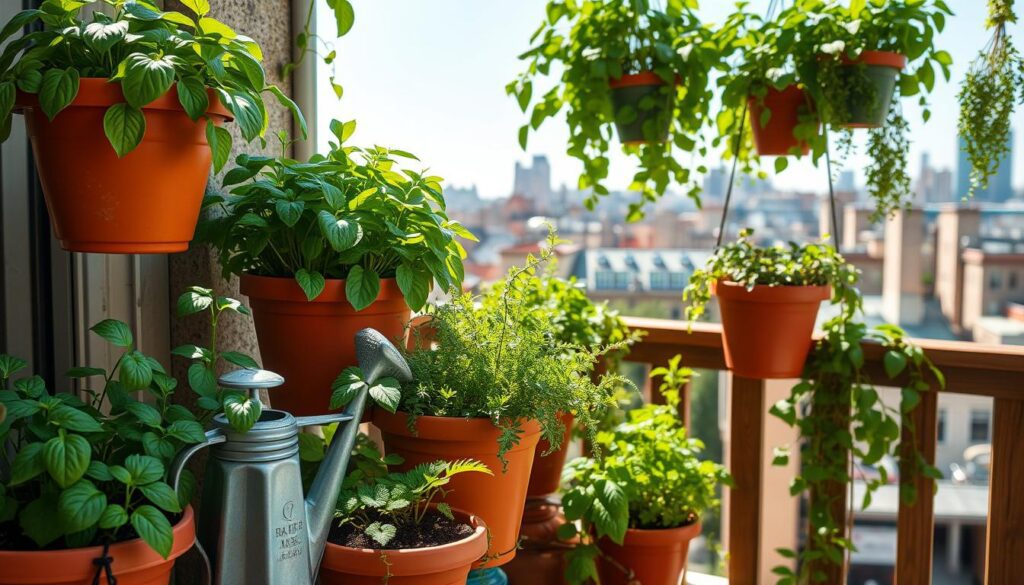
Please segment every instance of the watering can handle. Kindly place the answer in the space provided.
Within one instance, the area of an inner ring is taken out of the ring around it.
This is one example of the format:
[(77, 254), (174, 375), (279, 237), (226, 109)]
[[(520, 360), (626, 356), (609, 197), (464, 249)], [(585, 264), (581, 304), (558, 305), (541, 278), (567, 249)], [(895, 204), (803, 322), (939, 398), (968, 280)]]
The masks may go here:
[(330, 414), (310, 416), (296, 417), (296, 422), (299, 427), (318, 426), (347, 422), (355, 418), (352, 413), (334, 413)]

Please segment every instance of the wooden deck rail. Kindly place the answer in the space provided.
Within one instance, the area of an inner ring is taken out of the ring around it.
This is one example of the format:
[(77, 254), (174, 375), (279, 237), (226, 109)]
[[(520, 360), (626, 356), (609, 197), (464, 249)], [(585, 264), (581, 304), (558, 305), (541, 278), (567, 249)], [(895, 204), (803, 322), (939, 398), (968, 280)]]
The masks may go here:
[[(994, 397), (985, 584), (990, 585), (1020, 584), (1024, 570), (1024, 348), (938, 340), (914, 340), (946, 376), (946, 392)], [(729, 461), (735, 485), (728, 493), (728, 560), (729, 582), (734, 585), (761, 584), (762, 534), (766, 527), (762, 521), (762, 471), (764, 467), (764, 428), (768, 407), (764, 394), (765, 381), (735, 377), (732, 381)], [(640, 318), (626, 318), (630, 327), (648, 332), (627, 358), (631, 362), (660, 365), (680, 353), (686, 366), (693, 368), (726, 370), (720, 325), (697, 323), (690, 332), (685, 322)], [(920, 496), (914, 506), (900, 503), (897, 528), (896, 582), (900, 585), (929, 585), (931, 581), (934, 520), (933, 498)], [(911, 417), (919, 450), (934, 464), (938, 418), (937, 393), (926, 393)], [(877, 385), (889, 385), (881, 364), (883, 350), (878, 344), (865, 344), (866, 370)], [(916, 480), (918, 494), (932, 494), (935, 481), (923, 478)], [(903, 435), (909, 437), (908, 426), (905, 421)]]

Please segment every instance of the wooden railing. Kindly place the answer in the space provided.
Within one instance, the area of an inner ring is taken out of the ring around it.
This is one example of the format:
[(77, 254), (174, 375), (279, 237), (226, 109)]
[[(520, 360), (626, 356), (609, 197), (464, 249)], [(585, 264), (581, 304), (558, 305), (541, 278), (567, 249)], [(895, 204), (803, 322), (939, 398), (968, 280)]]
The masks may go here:
[[(915, 340), (947, 378), (944, 392), (993, 397), (992, 451), (984, 583), (991, 585), (1024, 584), (1024, 348), (932, 340)], [(734, 484), (725, 497), (728, 509), (726, 531), (729, 581), (732, 585), (771, 583), (764, 569), (766, 530), (783, 530), (788, 527), (764, 526), (763, 515), (765, 455), (764, 432), (768, 414), (764, 380), (731, 377), (728, 461)], [(726, 370), (721, 333), (718, 324), (695, 324), (690, 332), (684, 322), (628, 317), (629, 326), (648, 333), (627, 357), (628, 361), (661, 366), (677, 353), (682, 355), (684, 365), (693, 368)], [(933, 499), (934, 481), (926, 478), (916, 479), (918, 498), (914, 505), (900, 503), (897, 524), (897, 555), (895, 571), (898, 585), (931, 585), (934, 520)], [(904, 423), (903, 437), (914, 437), (923, 456), (934, 465), (938, 422), (938, 392), (925, 392), (919, 406)], [(878, 385), (889, 385), (882, 366), (883, 348), (874, 344), (864, 345), (867, 373)]]

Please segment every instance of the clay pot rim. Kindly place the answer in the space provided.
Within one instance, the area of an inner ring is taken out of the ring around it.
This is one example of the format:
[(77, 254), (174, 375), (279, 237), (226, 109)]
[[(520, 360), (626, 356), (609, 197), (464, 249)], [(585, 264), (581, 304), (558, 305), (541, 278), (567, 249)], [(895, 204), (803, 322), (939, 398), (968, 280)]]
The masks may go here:
[(820, 302), (830, 298), (832, 289), (830, 285), (756, 285), (749, 291), (744, 285), (731, 281), (720, 279), (712, 284), (712, 294), (723, 299), (762, 303), (801, 303)]
[(622, 546), (662, 546), (676, 542), (693, 539), (701, 534), (702, 524), (699, 518), (692, 523), (675, 528), (653, 529), (638, 529), (628, 528)]
[[(50, 579), (74, 579), (79, 577), (73, 573), (83, 557), (90, 559), (88, 566), (89, 581), (95, 569), (90, 560), (99, 557), (103, 554), (103, 546), (91, 546), (81, 548), (54, 550), (30, 551), (14, 551), (0, 550), (0, 565), (13, 571), (8, 577), (15, 579), (36, 579), (28, 582), (46, 583)], [(140, 538), (136, 538), (112, 544), (107, 554), (114, 559), (115, 574), (122, 572), (137, 572), (169, 562), (179, 557), (192, 548), (195, 542), (194, 523), (194, 512), (189, 504), (183, 512), (182, 517), (172, 528), (173, 538), (172, 548), (167, 558), (163, 558)], [(127, 564), (123, 561), (118, 565), (119, 555), (124, 556), (128, 555), (145, 561), (134, 564)], [(186, 538), (190, 533), (192, 538)]]
[(460, 509), (451, 510), (456, 518), (470, 525), (474, 530), (473, 534), (455, 542), (437, 546), (407, 549), (382, 549), (352, 548), (327, 542), (322, 566), (329, 567), (329, 561), (337, 561), (337, 570), (344, 573), (365, 576), (383, 576), (387, 570), (380, 561), (382, 553), (386, 554), (390, 563), (390, 572), (392, 576), (413, 576), (430, 574), (472, 565), (487, 553), (488, 541), (487, 536), (488, 528), (483, 519)]
[[(655, 72), (651, 70), (633, 74), (625, 74), (617, 78), (609, 78), (608, 82), (611, 89), (640, 86), (661, 86), (666, 84), (665, 80)], [(676, 77), (675, 82), (678, 85), (680, 80)]]
[[(125, 102), (120, 82), (98, 77), (82, 77), (80, 81), (78, 94), (68, 107), (108, 107), (112, 105)], [(184, 112), (184, 107), (180, 104), (175, 83), (169, 90), (140, 109), (144, 110), (164, 110)], [(209, 99), (209, 105), (206, 111), (206, 115), (217, 116), (229, 121), (234, 119), (233, 115), (221, 102), (217, 93), (209, 88), (205, 88)], [(23, 92), (19, 90), (17, 94), (15, 111), (22, 110), (34, 110), (38, 104), (38, 95)]]
[[(400, 436), (449, 442), (474, 443), (495, 443), (501, 433), (488, 418), (445, 417), (422, 415), (416, 417), (415, 435), (410, 432), (407, 423), (409, 413), (399, 411), (393, 414), (380, 408), (373, 408), (372, 423), (382, 431)], [(509, 451), (534, 448), (540, 438), (541, 428), (538, 421), (531, 419), (522, 420), (523, 432), (520, 436), (519, 444)]]
[(841, 63), (849, 65), (862, 64), (870, 66), (881, 66), (901, 70), (905, 68), (907, 63), (907, 59), (906, 55), (892, 51), (864, 50), (856, 58), (850, 58), (845, 54), (841, 55)]
[[(243, 272), (240, 276), (240, 292), (251, 298), (280, 301), (310, 303), (349, 303), (345, 291), (346, 279), (326, 279), (323, 292), (313, 301), (309, 301), (302, 289), (293, 277), (262, 276)], [(397, 278), (380, 278), (380, 291), (374, 303), (405, 298), (397, 282)]]

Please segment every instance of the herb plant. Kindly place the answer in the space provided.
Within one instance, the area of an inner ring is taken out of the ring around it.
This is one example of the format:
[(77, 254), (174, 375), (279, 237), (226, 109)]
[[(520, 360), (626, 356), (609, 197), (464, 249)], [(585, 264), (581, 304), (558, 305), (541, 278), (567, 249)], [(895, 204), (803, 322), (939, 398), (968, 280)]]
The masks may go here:
[(971, 169), (968, 196), (973, 195), (974, 190), (987, 188), (989, 178), (995, 175), (1010, 150), (1009, 145), (1012, 115), (1018, 101), (1024, 101), (1024, 62), (1006, 30), (1007, 24), (1016, 22), (1017, 18), (1013, 11), (1013, 0), (989, 0), (987, 27), (993, 31), (991, 39), (969, 68), (959, 91), (960, 110), (958, 128)]
[(564, 512), (569, 522), (559, 528), (559, 537), (566, 541), (577, 536), (582, 542), (569, 553), (566, 575), (568, 581), (575, 584), (598, 580), (595, 559), (600, 553), (597, 543), (602, 537), (621, 544), (629, 528), (654, 530), (681, 527), (697, 521), (702, 513), (718, 505), (716, 486), (731, 481), (724, 467), (711, 461), (698, 459), (704, 445), (697, 439), (689, 438), (679, 416), (680, 390), (691, 379), (692, 371), (679, 365), (680, 355), (669, 361), (668, 367), (653, 370), (651, 376), (664, 376), (660, 390), (665, 398), (665, 404), (644, 406), (630, 411), (628, 420), (611, 431), (598, 433), (597, 442), (602, 454), (600, 458), (578, 458), (569, 463), (563, 474), (566, 490), (562, 498)]
[(754, 286), (831, 286), (833, 303), (856, 299), (859, 295), (854, 287), (858, 277), (856, 268), (846, 262), (834, 248), (826, 243), (801, 245), (791, 242), (786, 246), (759, 247), (754, 242), (752, 229), (743, 229), (737, 241), (720, 247), (710, 258), (704, 268), (695, 270), (683, 295), (683, 300), (690, 302), (686, 310), (686, 316), (691, 322), (700, 318), (704, 313), (711, 296), (711, 286), (718, 281), (736, 282), (751, 290)]
[[(8, 137), (16, 90), (38, 95), (40, 108), (51, 120), (76, 99), (82, 77), (106, 78), (120, 84), (126, 102), (113, 105), (106, 112), (103, 125), (109, 142), (120, 157), (132, 151), (141, 141), (147, 128), (142, 108), (175, 87), (181, 106), (193, 121), (203, 118), (209, 105), (208, 89), (212, 90), (234, 118), (247, 142), (263, 138), (269, 124), (262, 93), (269, 92), (291, 111), (305, 136), (306, 124), (297, 106), (278, 87), (267, 84), (262, 64), (263, 53), (256, 42), (209, 16), (209, 0), (184, 0), (191, 14), (162, 10), (144, 0), (101, 0), (116, 10), (115, 17), (96, 12), (91, 22), (82, 21), (81, 10), (98, 0), (45, 0), (38, 9), (23, 10), (11, 19), (0, 32), (0, 43), (39, 20), (46, 28), (30, 33), (7, 44), (0, 57), (0, 137)], [(219, 171), (228, 160), (232, 142), (230, 133), (207, 118), (206, 134), (213, 153), (214, 168)]]
[[(641, 193), (641, 199), (630, 205), (629, 220), (641, 219), (645, 202), (656, 201), (673, 182), (685, 187), (689, 196), (699, 202), (698, 175), (706, 170), (701, 166), (692, 169), (679, 162), (706, 151), (699, 138), (708, 117), (712, 89), (709, 82), (709, 72), (719, 66), (717, 50), (710, 41), (711, 33), (695, 15), (696, 0), (667, 0), (663, 11), (648, 0), (625, 2), (618, 0), (551, 0), (546, 7), (546, 19), (530, 39), (533, 46), (519, 57), (526, 62), (526, 70), (505, 88), (531, 120), (519, 130), (519, 142), (525, 150), (529, 133), (564, 110), (569, 127), (568, 154), (583, 163), (578, 188), (592, 193), (585, 202), (591, 210), (599, 197), (610, 192), (604, 184), (610, 165), (608, 154), (614, 121), (631, 122), (638, 114), (633, 107), (613, 110), (609, 81), (630, 74), (653, 71), (665, 82), (659, 91), (671, 104), (671, 124), (666, 141), (623, 146), (623, 151), (636, 160), (639, 167), (630, 189)], [(535, 101), (534, 83), (549, 75), (553, 67), (562, 71), (560, 80)]]
[(435, 279), (444, 291), (460, 287), (465, 274), (462, 263), (466, 255), (458, 237), (476, 241), (469, 231), (446, 215), (440, 178), (399, 168), (396, 158), (419, 160), (408, 152), (396, 149), (341, 146), (355, 130), (355, 121), (343, 123), (334, 120), (330, 126), (337, 140), (326, 155), (315, 155), (306, 163), (284, 158), (242, 155), (237, 158), (238, 167), (226, 173), (224, 187), (235, 186), (229, 195), (208, 197), (207, 204), (219, 206), (221, 215), (210, 214), (201, 222), (202, 238), (216, 245), (225, 275), (248, 273), (265, 276), (294, 278), (311, 301), (321, 295), (327, 278), (345, 279), (347, 300), (359, 311), (370, 305), (379, 295), (381, 278), (395, 278), (410, 308), (422, 309)]

